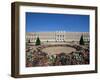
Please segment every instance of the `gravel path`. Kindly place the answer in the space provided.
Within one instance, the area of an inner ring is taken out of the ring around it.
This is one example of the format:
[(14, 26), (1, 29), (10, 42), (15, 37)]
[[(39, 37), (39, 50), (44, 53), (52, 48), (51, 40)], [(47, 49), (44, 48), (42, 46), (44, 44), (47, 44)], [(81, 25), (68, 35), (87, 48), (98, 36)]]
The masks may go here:
[(71, 51), (76, 51), (76, 49), (69, 47), (57, 46), (59, 47), (48, 47), (43, 49), (42, 51), (48, 53), (49, 54), (53, 54), (66, 53), (67, 54), (73, 52)]

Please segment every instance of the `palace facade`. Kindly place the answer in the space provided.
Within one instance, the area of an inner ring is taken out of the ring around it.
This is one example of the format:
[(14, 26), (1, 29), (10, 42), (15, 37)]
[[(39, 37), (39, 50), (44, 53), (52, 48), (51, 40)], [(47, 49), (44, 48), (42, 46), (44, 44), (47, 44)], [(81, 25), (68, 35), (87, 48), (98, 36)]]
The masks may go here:
[(82, 35), (84, 40), (85, 41), (89, 41), (89, 32), (69, 32), (61, 31), (58, 31), (54, 32), (27, 32), (26, 35), (26, 42), (31, 42), (35, 43), (38, 36), (40, 38), (41, 42), (73, 42), (71, 41), (79, 42), (79, 41)]

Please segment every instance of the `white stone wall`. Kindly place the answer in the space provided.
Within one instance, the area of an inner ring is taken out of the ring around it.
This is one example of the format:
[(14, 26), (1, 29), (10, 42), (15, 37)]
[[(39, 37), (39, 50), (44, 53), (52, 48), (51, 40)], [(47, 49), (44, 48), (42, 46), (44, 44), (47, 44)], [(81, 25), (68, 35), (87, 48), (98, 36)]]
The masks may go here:
[(30, 42), (35, 42), (38, 36), (43, 43), (44, 41), (47, 42), (52, 42), (50, 41), (55, 42), (62, 42), (67, 41), (65, 42), (74, 41), (79, 41), (81, 36), (83, 35), (83, 39), (86, 41), (89, 41), (89, 32), (69, 32), (61, 31), (58, 31), (54, 32), (27, 32), (26, 35), (26, 41), (27, 43), (30, 39)]

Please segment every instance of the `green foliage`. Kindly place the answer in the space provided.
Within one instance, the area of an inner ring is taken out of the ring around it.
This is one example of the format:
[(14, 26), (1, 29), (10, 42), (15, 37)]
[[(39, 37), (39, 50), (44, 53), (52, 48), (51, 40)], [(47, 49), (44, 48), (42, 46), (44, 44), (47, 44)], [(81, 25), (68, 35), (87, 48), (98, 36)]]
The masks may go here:
[(36, 44), (34, 45), (38, 46), (36, 45), (41, 45), (41, 41), (40, 41), (39, 37), (37, 37)]
[(84, 45), (83, 35), (82, 35), (79, 42), (80, 45)]

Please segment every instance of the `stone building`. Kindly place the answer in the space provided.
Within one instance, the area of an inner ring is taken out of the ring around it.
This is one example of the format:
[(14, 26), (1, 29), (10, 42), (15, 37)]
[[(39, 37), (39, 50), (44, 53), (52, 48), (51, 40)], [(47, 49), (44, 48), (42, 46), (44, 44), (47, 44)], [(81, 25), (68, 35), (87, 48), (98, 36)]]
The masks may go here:
[(30, 42), (29, 41), (33, 43), (35, 43), (38, 36), (40, 38), (41, 42), (74, 42), (72, 41), (76, 42), (79, 42), (81, 36), (83, 35), (84, 42), (85, 41), (89, 41), (89, 32), (69, 32), (61, 31), (58, 31), (54, 32), (27, 32), (26, 35), (26, 42)]

